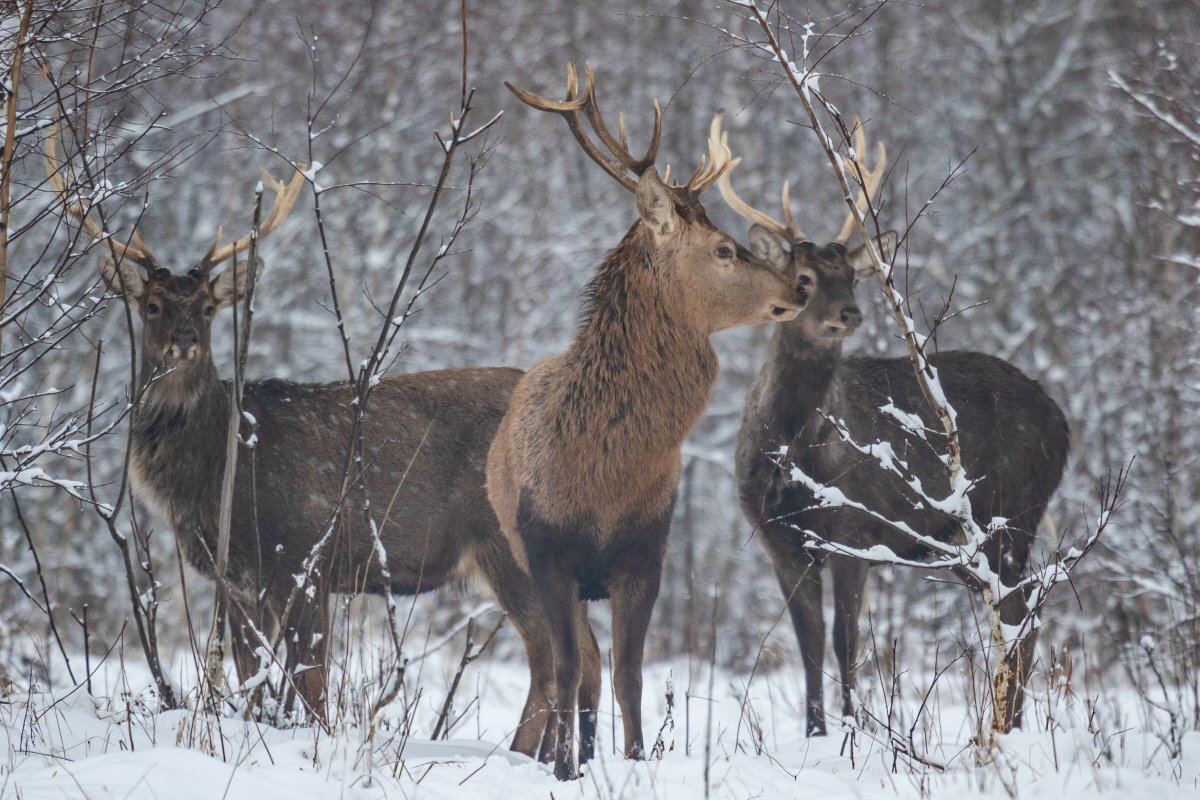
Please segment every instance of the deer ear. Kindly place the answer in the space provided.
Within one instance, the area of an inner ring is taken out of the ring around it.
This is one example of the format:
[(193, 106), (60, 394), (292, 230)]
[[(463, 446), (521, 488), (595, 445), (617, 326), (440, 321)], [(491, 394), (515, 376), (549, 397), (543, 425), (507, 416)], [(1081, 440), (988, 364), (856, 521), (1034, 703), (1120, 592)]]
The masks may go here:
[(674, 195), (659, 176), (657, 171), (652, 165), (640, 176), (636, 191), (636, 202), (640, 217), (650, 229), (657, 244), (669, 237), (677, 231), (681, 223), (675, 209), (675, 199)]
[[(864, 244), (848, 253), (847, 258), (849, 262), (854, 269), (857, 276), (861, 278), (870, 275), (873, 269)], [(890, 261), (896, 250), (899, 239), (898, 233), (892, 229), (879, 235), (877, 241), (880, 248), (881, 258), (885, 261)]]
[[(210, 288), (217, 303), (218, 309), (230, 307), (237, 303), (245, 296), (250, 268), (250, 262), (239, 263), (235, 261), (223, 270), (219, 276), (210, 283)], [(262, 260), (256, 257), (254, 266), (257, 272), (261, 273), (262, 265)]]
[(755, 256), (769, 263), (777, 270), (782, 272), (787, 270), (790, 265), (791, 258), (784, 249), (778, 237), (760, 225), (753, 224), (749, 233), (750, 248)]
[(100, 272), (107, 286), (115, 295), (123, 297), (126, 303), (132, 307), (136, 306), (145, 289), (145, 283), (135, 261), (124, 257), (117, 264), (111, 258), (103, 258), (100, 264)]

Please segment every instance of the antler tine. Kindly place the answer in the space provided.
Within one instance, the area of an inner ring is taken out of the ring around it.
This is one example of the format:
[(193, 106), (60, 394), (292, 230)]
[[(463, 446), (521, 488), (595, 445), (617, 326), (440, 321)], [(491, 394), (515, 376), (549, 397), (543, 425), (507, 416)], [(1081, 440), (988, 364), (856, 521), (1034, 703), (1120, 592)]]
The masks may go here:
[[(603, 121), (595, 94), (593, 71), (589, 64), (585, 69), (585, 84), (583, 110), (600, 140), (622, 166), (627, 170), (639, 176), (655, 163), (661, 136), (661, 107), (657, 99), (653, 100), (654, 118), (651, 141), (643, 158), (635, 159), (629, 150), (627, 137), (624, 132), (623, 116), (619, 121), (619, 139), (612, 136)], [(636, 189), (636, 183), (631, 181), (632, 189)]]
[(503, 84), (522, 102), (535, 109), (559, 114), (564, 117), (573, 136), (586, 154), (624, 187), (631, 192), (636, 190), (636, 183), (626, 175), (622, 164), (616, 164), (597, 147), (586, 134), (580, 122), (580, 112), (584, 111), (593, 96), (593, 86), (594, 76), (590, 67), (586, 67), (584, 91), (579, 93), (577, 70), (573, 62), (567, 61), (567, 98), (562, 101), (555, 101), (516, 87), (507, 81)]
[[(736, 213), (752, 223), (760, 226), (775, 235), (791, 241), (791, 230), (789, 226), (776, 220), (751, 206), (739, 197), (733, 189), (730, 176), (733, 168), (741, 161), (741, 157), (731, 160), (718, 176), (716, 180), (721, 195), (726, 204)], [(724, 115), (723, 111), (715, 114), (710, 127), (709, 142), (721, 142), (728, 151), (727, 136), (721, 130), (721, 123)]]
[(131, 232), (132, 245), (121, 242), (107, 233), (90, 219), (81, 202), (69, 200), (69, 188), (62, 172), (70, 170), (69, 164), (58, 165), (58, 154), (59, 122), (55, 121), (50, 127), (46, 140), (44, 156), (48, 179), (58, 201), (88, 235), (105, 243), (116, 260), (126, 256), (149, 267), (157, 266), (157, 262), (151, 255), (135, 229)]
[[(287, 185), (281, 180), (275, 180), (265, 169), (261, 170), (263, 181), (275, 192), (275, 199), (271, 210), (258, 227), (258, 236), (260, 240), (278, 228), (289, 214), (306, 182), (305, 170), (306, 165), (296, 164), (296, 174)], [(217, 265), (249, 247), (252, 239), (252, 233), (248, 233), (237, 240), (218, 249), (221, 233), (219, 227), (213, 243), (208, 252), (194, 269), (203, 275)]]
[(861, 171), (862, 183), (855, 205), (857, 215), (851, 211), (834, 241), (845, 243), (852, 237), (855, 226), (855, 217), (867, 213), (871, 200), (879, 186), (886, 167), (886, 149), (882, 142), (876, 144), (875, 166), (868, 168), (866, 164), (867, 146), (864, 129), (858, 116), (854, 114), (854, 162), (857, 166), (856, 175)]
[(708, 159), (701, 155), (698, 166), (684, 188), (693, 201), (698, 201), (699, 195), (728, 172), (732, 164), (732, 155), (728, 145), (727, 135), (715, 138), (710, 135), (708, 142)]
[(788, 230), (789, 242), (795, 243), (805, 241), (806, 237), (801, 232), (796, 223), (791, 211), (790, 190), (790, 183), (785, 180), (781, 192), (781, 206), (785, 224)]

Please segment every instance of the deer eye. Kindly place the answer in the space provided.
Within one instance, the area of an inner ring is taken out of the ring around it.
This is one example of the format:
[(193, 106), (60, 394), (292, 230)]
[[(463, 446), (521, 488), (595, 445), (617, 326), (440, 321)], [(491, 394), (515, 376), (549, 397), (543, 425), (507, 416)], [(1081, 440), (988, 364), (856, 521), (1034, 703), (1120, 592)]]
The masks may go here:
[(149, 315), (155, 315), (159, 314), (161, 310), (158, 304), (151, 302), (147, 304), (146, 310)]
[(718, 259), (727, 260), (733, 258), (735, 254), (734, 250), (730, 247), (726, 245), (719, 246), (715, 253)]
[(205, 317), (212, 317), (215, 312), (215, 306), (209, 305), (204, 308), (203, 313)]
[(798, 285), (807, 287), (812, 285), (813, 281), (812, 277), (807, 274), (799, 274), (797, 281)]

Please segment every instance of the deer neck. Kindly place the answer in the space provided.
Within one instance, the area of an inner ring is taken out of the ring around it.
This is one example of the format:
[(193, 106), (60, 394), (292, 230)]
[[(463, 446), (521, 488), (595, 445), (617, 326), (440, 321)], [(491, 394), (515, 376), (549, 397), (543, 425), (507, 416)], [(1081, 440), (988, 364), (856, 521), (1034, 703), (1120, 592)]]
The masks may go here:
[(819, 412), (832, 410), (837, 401), (838, 390), (837, 375), (842, 356), (842, 341), (816, 341), (800, 335), (786, 323), (777, 327), (770, 342), (767, 361), (756, 387), (754, 410), (759, 419), (767, 421), (765, 428), (779, 440), (773, 444), (785, 444), (797, 437), (804, 441), (815, 441), (822, 437), (828, 426)]
[(144, 359), (142, 369), (142, 395), (132, 424), (131, 475), (138, 496), (162, 522), (174, 530), (192, 564), (203, 571), (210, 566), (210, 555), (215, 542), (221, 479), (225, 461), (225, 435), (229, 412), (227, 389), (210, 358), (172, 371)]
[(586, 406), (586, 412), (570, 414), (577, 426), (603, 426), (608, 445), (604, 450), (633, 458), (638, 451), (677, 453), (684, 439), (703, 413), (716, 377), (717, 361), (706, 330), (694, 324), (663, 265), (655, 264), (641, 238), (641, 224), (637, 224), (607, 257), (588, 286), (578, 331), (566, 357), (571, 369), (565, 411), (576, 405)]

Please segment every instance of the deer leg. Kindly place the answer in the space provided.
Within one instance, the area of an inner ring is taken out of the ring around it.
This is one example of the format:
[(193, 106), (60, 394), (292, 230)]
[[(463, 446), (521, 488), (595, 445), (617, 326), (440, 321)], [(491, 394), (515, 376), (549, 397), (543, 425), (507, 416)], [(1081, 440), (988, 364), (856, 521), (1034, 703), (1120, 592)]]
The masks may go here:
[[(1011, 678), (1004, 688), (1003, 706), (1005, 718), (994, 720), (993, 724), (997, 730), (1006, 732), (1022, 725), (1024, 689), (1032, 668), (1038, 633), (1027, 620), (1030, 612), (1026, 591), (1011, 592), (1000, 604), (1000, 618), (1003, 625), (1021, 631), (1021, 639), (1011, 644), (1011, 650), (1001, 655), (1010, 669)], [(1002, 586), (1015, 587), (1027, 574), (1030, 549), (1035, 536), (1037, 524), (1045, 510), (1043, 506), (1010, 520), (1008, 528), (997, 533), (985, 552), (991, 568), (997, 572)]]
[(579, 759), (581, 765), (591, 760), (594, 756), (598, 713), (602, 681), (602, 661), (599, 647), (587, 617), (587, 604), (581, 601), (578, 605), (580, 618), (580, 649), (581, 679), (578, 696), (580, 740)]
[(825, 626), (822, 608), (822, 584), (821, 567), (804, 548), (801, 534), (788, 528), (779, 535), (767, 537), (767, 543), (774, 565), (777, 579), (785, 597), (798, 642), (805, 674), (806, 712), (806, 735), (811, 736), (827, 735), (822, 694)]
[(830, 564), (835, 608), (833, 631), (833, 644), (839, 667), (842, 689), (842, 714), (847, 717), (854, 716), (855, 661), (857, 656), (858, 638), (858, 626), (864, 587), (867, 575), (867, 564), (857, 559), (837, 557)]
[(580, 593), (579, 583), (569, 562), (568, 544), (577, 540), (577, 532), (544, 523), (526, 506), (524, 498), (518, 510), (517, 529), (525, 548), (532, 584), (547, 626), (554, 668), (555, 700), (551, 714), (555, 737), (554, 753), (555, 775), (559, 780), (573, 780), (579, 776), (574, 753), (574, 716), (580, 682), (579, 645), (580, 638), (578, 606)]
[[(1006, 731), (1014, 727), (1022, 727), (1024, 689), (1032, 669), (1039, 630), (1026, 620), (1030, 613), (1027, 594), (1021, 590), (1008, 595), (1000, 605), (1001, 622), (1022, 632), (1020, 640), (1014, 644), (1010, 655), (1006, 654), (1012, 670), (1013, 679), (1007, 687), (1004, 708), (1009, 712), (1002, 729)], [(999, 571), (1001, 583), (1005, 586), (1016, 586), (1027, 574), (1027, 547), (1023, 552), (1018, 548), (1011, 558), (1006, 554), (1001, 563)]]
[(233, 602), (230, 607), (229, 622), (232, 653), (239, 681), (242, 685), (258, 674), (260, 666), (256, 651), (260, 643), (251, 626), (253, 622), (243, 613), (243, 609), (251, 607), (243, 602)]
[(640, 545), (627, 553), (613, 569), (609, 584), (612, 609), (613, 649), (613, 685), (623, 719), (626, 759), (642, 759), (645, 755), (641, 710), (643, 681), (642, 672), (646, 634), (660, 586), (663, 556), (671, 515), (670, 507), (661, 519), (639, 530), (625, 532), (622, 538)]
[(538, 577), (534, 584), (548, 622), (554, 667), (555, 700), (551, 716), (555, 733), (554, 774), (560, 780), (572, 780), (578, 777), (574, 751), (574, 715), (580, 680), (578, 615), (575, 608), (578, 603), (578, 587), (576, 581), (565, 575), (537, 570), (531, 559), (531, 569)]
[(500, 605), (508, 615), (523, 642), (530, 671), (529, 691), (509, 749), (547, 762), (553, 759), (555, 727), (551, 725), (550, 713), (555, 697), (553, 654), (546, 621), (529, 576), (515, 561), (508, 546), (495, 531), (484, 533), (485, 544), (480, 547), (476, 555), (477, 562)]
[(284, 668), (292, 678), (296, 691), (308, 709), (321, 720), (326, 718), (325, 706), (328, 659), (328, 640), (327, 597), (319, 597), (307, 602), (302, 598), (292, 608), (293, 621), (289, 622), (285, 639), (287, 650)]

